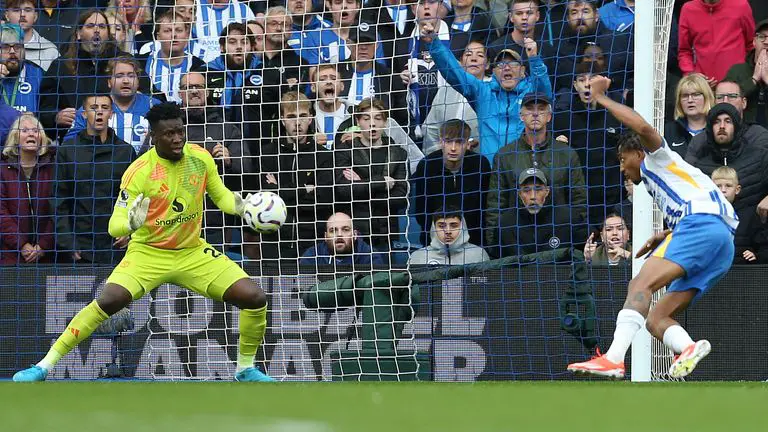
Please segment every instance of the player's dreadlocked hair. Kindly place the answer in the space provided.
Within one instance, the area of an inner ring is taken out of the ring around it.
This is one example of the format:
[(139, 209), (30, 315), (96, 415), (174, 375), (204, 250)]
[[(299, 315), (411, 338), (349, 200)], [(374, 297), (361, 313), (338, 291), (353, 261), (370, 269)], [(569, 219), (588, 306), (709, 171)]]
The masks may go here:
[(630, 131), (625, 133), (619, 138), (617, 146), (617, 152), (620, 154), (627, 151), (632, 151), (634, 150), (642, 152), (644, 149), (642, 145), (640, 136), (633, 131)]
[(145, 118), (148, 122), (150, 126), (150, 129), (155, 129), (159, 121), (177, 119), (184, 119), (183, 112), (178, 104), (171, 102), (166, 102), (152, 106), (145, 116)]

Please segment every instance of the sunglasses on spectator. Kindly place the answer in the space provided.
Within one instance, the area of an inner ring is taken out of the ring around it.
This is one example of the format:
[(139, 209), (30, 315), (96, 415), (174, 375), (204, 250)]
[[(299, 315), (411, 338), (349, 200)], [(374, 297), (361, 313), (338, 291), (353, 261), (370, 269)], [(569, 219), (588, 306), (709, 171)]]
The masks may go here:
[(511, 60), (501, 60), (503, 61), (496, 62), (495, 66), (498, 67), (502, 68), (502, 69), (506, 67), (513, 68), (517, 68), (521, 67), (521, 63), (517, 61)]

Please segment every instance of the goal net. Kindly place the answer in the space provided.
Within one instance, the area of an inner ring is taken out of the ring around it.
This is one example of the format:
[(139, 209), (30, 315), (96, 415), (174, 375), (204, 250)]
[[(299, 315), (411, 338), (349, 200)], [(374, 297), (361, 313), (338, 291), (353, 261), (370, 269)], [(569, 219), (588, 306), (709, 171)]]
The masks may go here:
[[(189, 219), (188, 204), (170, 198), (169, 218), (148, 222), (157, 226), (203, 222), (203, 234), (215, 259), (223, 255), (240, 264), (269, 298), (268, 326), (255, 364), (273, 377), (285, 381), (570, 379), (566, 365), (589, 357), (596, 347), (606, 349), (631, 276), (628, 237), (632, 207), (620, 176), (614, 145), (623, 128), (584, 100), (584, 81), (600, 73), (612, 79), (611, 96), (628, 104), (633, 95), (633, 21), (606, 26), (595, 18), (600, 2), (479, 2), (368, 0), (289, 0), (284, 8), (265, 1), (207, 0), (141, 2), (139, 10), (108, 9), (107, 15), (82, 9), (81, 22), (62, 14), (56, 22), (40, 21), (39, 33), (59, 44), (71, 37), (50, 28), (74, 28), (74, 49), (60, 49), (63, 59), (41, 65), (40, 106), (33, 108), (57, 149), (48, 189), (1, 198), (4, 211), (20, 212), (17, 202), (51, 202), (42, 213), (1, 215), (34, 222), (8, 226), (1, 239), (23, 234), (34, 241), (49, 235), (45, 259), (27, 263), (25, 244), (5, 243), (0, 290), (0, 339), (9, 343), (0, 357), (0, 377), (39, 360), (72, 317), (97, 295), (126, 252), (106, 230), (127, 164), (154, 146), (145, 113), (163, 100), (181, 104), (187, 141), (207, 150), (227, 188), (245, 194), (261, 190), (277, 193), (287, 205), (288, 220), (276, 233), (256, 233), (206, 199), (203, 214)], [(234, 375), (238, 344), (239, 310), (167, 282), (109, 321), (51, 372), (51, 379), (127, 378), (181, 380), (228, 380)], [(655, 125), (662, 130), (667, 43), (672, 3), (656, 1), (654, 107)], [(101, 159), (69, 149), (90, 146), (102, 123), (86, 102), (110, 93), (110, 153)], [(410, 283), (423, 269), (492, 263), (420, 282)], [(662, 378), (670, 357), (663, 347), (652, 348), (654, 377)], [(102, 61), (91, 62), (107, 39), (111, 50)], [(544, 259), (517, 260), (513, 257), (555, 251)], [(25, 1), (9, 6), (13, 14), (27, 14)], [(3, 177), (2, 192), (12, 184)]]

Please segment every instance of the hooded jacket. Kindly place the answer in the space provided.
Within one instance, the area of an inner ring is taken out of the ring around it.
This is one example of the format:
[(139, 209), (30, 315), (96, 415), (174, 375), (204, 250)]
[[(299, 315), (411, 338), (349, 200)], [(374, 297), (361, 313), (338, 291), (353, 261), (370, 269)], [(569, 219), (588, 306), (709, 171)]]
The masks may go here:
[(527, 67), (529, 75), (520, 80), (515, 88), (511, 90), (503, 89), (495, 76), (489, 81), (479, 80), (464, 70), (450, 51), (442, 42), (435, 39), (429, 46), (429, 50), (440, 72), (449, 84), (460, 93), (465, 96), (477, 114), (480, 143), (479, 152), (491, 161), (500, 148), (513, 142), (521, 136), (524, 128), (519, 112), (523, 97), (529, 93), (543, 93), (552, 99), (553, 93), (547, 69), (540, 56), (529, 57)]
[[(742, 189), (738, 199), (734, 204), (736, 211), (745, 206), (756, 206), (768, 193), (768, 134), (767, 130), (758, 125), (750, 125), (744, 123), (735, 107), (726, 103), (721, 103), (714, 106), (708, 114), (706, 131), (694, 137), (691, 142), (685, 160), (709, 176), (717, 168), (724, 165), (732, 167), (737, 171)], [(731, 145), (720, 145), (715, 142), (715, 134), (713, 128), (714, 122), (720, 114), (726, 114), (731, 117), (734, 128), (734, 137)]]
[(337, 255), (330, 249), (325, 241), (320, 241), (315, 245), (306, 250), (299, 261), (299, 265), (318, 266), (343, 265), (364, 264), (385, 264), (381, 254), (373, 252), (370, 246), (359, 237), (353, 244), (353, 253), (346, 255)]
[(112, 248), (113, 239), (108, 233), (108, 225), (123, 174), (135, 158), (135, 152), (132, 146), (116, 136), (111, 128), (106, 141), (102, 143), (97, 137), (90, 136), (84, 131), (57, 148), (56, 161), (56, 222), (57, 244), (59, 251), (68, 252), (79, 251), (82, 258), (88, 262), (110, 264), (115, 264), (125, 251)]
[(449, 244), (445, 244), (438, 238), (434, 221), (432, 224), (430, 233), (431, 237), (430, 245), (417, 250), (412, 253), (409, 259), (409, 264), (414, 265), (424, 264), (435, 265), (458, 265), (482, 262), (490, 260), (488, 253), (480, 247), (469, 242), (469, 236), (466, 224), (462, 218), (459, 235), (453, 243)]
[(752, 47), (752, 43), (755, 32), (755, 24), (751, 9), (746, 0), (721, 0), (714, 4), (705, 3), (704, 0), (693, 0), (684, 4), (681, 10), (679, 24), (679, 37), (678, 60), (679, 66), (684, 75), (694, 72), (699, 72), (721, 82), (732, 65), (743, 62), (748, 52)]
[(25, 177), (15, 157), (11, 160), (4, 160), (0, 168), (0, 265), (8, 265), (25, 264), (24, 260), (19, 252), (25, 244), (39, 245), (46, 254), (37, 262), (52, 262), (54, 248), (54, 221), (51, 206), (55, 177), (54, 167), (51, 155), (43, 155), (33, 170), (29, 180)]
[(24, 44), (25, 52), (25, 59), (39, 66), (43, 71), (47, 71), (51, 65), (60, 55), (56, 46), (50, 41), (43, 37), (34, 29), (32, 29), (32, 36), (30, 40)]

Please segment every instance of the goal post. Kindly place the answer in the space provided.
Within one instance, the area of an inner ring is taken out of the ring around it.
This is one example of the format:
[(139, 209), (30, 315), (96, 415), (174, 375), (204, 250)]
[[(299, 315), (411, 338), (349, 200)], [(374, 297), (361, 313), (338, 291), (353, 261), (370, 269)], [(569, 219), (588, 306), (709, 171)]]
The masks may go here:
[[(669, 40), (674, 0), (637, 1), (635, 8), (635, 39), (634, 108), (663, 135), (664, 129), (666, 77)], [(633, 341), (631, 363), (631, 381), (642, 382), (664, 380), (673, 355), (662, 343), (655, 340), (646, 329), (642, 328)], [(633, 228), (632, 232), (633, 254), (637, 253), (648, 238), (663, 229), (662, 217), (645, 188), (636, 186), (633, 193)], [(632, 273), (633, 277), (638, 274), (645, 258), (633, 258)], [(662, 289), (654, 295), (651, 307), (666, 290)]]

